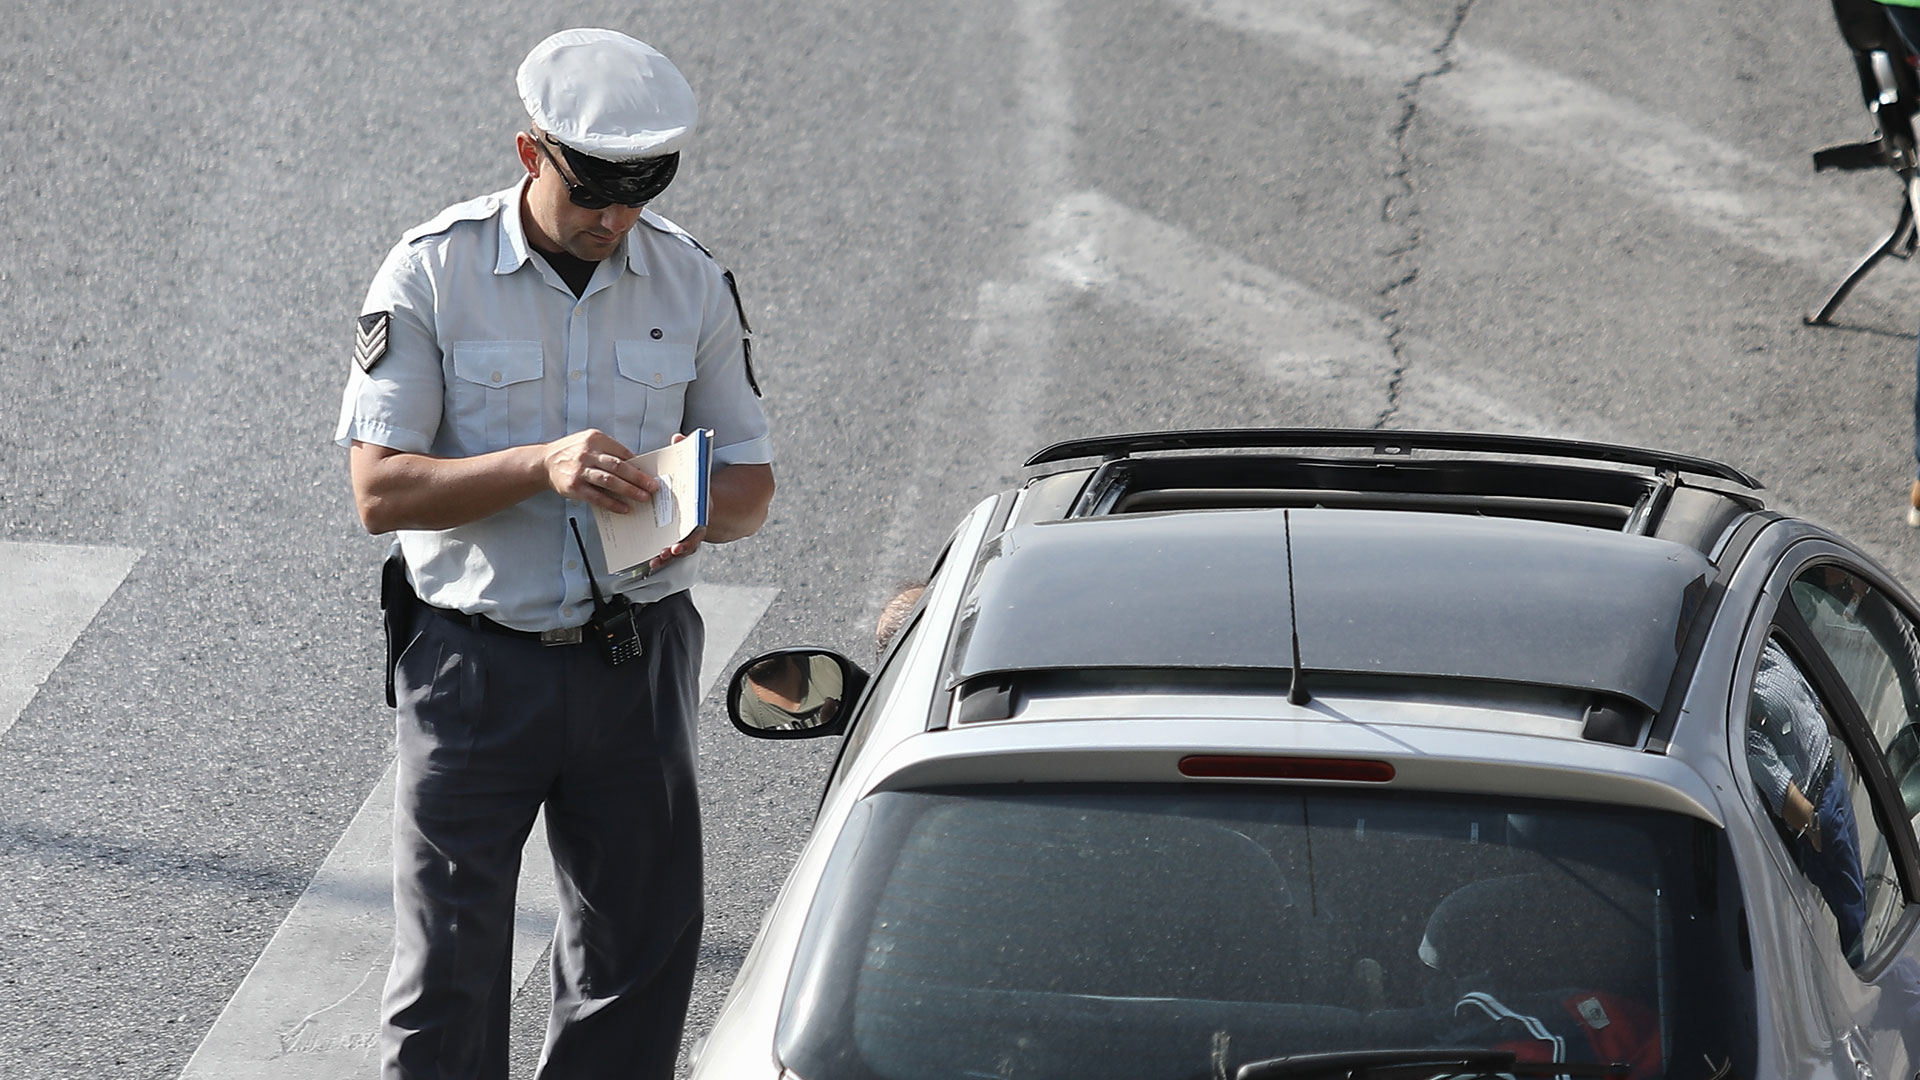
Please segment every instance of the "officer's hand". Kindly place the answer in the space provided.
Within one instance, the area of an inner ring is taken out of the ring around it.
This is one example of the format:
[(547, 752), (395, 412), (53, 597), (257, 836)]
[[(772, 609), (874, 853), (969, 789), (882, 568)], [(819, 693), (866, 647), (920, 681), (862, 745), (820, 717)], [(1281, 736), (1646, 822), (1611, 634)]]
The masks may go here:
[(628, 513), (638, 504), (648, 501), (659, 484), (656, 479), (626, 461), (634, 455), (616, 440), (597, 429), (589, 429), (546, 444), (545, 462), (548, 482), (552, 489), (564, 497), (581, 501), (618, 513)]
[(1815, 851), (1820, 852), (1823, 846), (1815, 809), (1803, 792), (1794, 784), (1790, 783), (1782, 807), (1782, 815), (1786, 823), (1796, 836), (1805, 836)]
[(648, 563), (648, 572), (652, 573), (673, 560), (691, 554), (698, 549), (704, 537), (706, 530), (703, 526), (697, 528), (682, 541), (665, 549)]

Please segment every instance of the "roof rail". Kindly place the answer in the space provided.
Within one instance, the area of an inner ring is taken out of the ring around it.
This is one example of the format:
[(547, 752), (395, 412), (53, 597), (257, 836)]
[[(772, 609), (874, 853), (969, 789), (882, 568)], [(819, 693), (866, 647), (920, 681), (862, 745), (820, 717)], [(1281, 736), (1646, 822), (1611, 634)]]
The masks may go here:
[(1458, 432), (1317, 428), (1248, 428), (1240, 429), (1207, 429), (1112, 435), (1060, 442), (1038, 451), (1025, 462), (1028, 467), (1071, 458), (1100, 456), (1110, 460), (1153, 451), (1254, 448), (1365, 447), (1380, 455), (1399, 456), (1418, 449), (1510, 454), (1616, 462), (1657, 469), (1670, 469), (1722, 479), (1756, 491), (1765, 487), (1758, 479), (1730, 465), (1708, 459), (1630, 446), (1524, 435)]

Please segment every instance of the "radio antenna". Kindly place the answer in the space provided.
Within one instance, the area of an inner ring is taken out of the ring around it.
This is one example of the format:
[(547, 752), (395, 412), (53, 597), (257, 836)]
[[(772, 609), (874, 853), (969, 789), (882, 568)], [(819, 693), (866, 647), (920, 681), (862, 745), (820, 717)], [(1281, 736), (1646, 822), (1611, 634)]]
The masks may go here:
[(1312, 700), (1304, 682), (1297, 622), (1297, 610), (1294, 585), (1294, 563), (1291, 550), (1290, 509), (1283, 509), (1283, 529), (1285, 548), (1292, 658), (1290, 684), (1287, 698), (1290, 704), (1301, 707)]

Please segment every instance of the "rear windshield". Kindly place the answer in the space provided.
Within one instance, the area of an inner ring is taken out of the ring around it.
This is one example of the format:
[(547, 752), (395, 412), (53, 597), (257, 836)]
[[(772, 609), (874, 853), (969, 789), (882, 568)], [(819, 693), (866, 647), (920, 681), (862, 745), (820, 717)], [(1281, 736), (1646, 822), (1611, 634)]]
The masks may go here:
[(1751, 975), (1741, 959), (1740, 909), (1722, 836), (1709, 825), (1669, 814), (1517, 800), (1165, 785), (1122, 789), (1004, 789), (880, 794), (862, 802), (838, 845), (806, 927), (779, 1026), (780, 1060), (803, 1080), (1001, 1078), (1203, 1080), (1275, 1056), (1370, 1049), (1464, 1047), (1508, 1049), (1524, 1060), (1628, 1063), (1633, 1078), (1751, 1075)]

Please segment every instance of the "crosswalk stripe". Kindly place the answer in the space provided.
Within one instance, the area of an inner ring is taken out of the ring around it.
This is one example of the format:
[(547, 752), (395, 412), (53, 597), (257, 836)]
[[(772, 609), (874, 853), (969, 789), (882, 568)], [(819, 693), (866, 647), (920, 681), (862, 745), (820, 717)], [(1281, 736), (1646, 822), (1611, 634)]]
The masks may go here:
[(141, 550), (116, 547), (62, 545), (24, 542), (0, 542), (0, 608), (4, 608), (6, 619), (0, 621), (0, 735), (9, 730), (49, 676), (141, 556)]
[[(394, 770), (390, 765), (186, 1066), (180, 1080), (355, 1080), (372, 1075), (378, 1064), (378, 1007), (391, 954), (391, 822)], [(701, 584), (692, 591), (707, 628), (699, 685), (704, 698), (777, 594), (776, 588)], [(512, 979), (516, 989), (525, 983), (550, 939), (555, 922), (556, 901), (543, 822), (536, 823), (524, 853), (516, 920)]]

